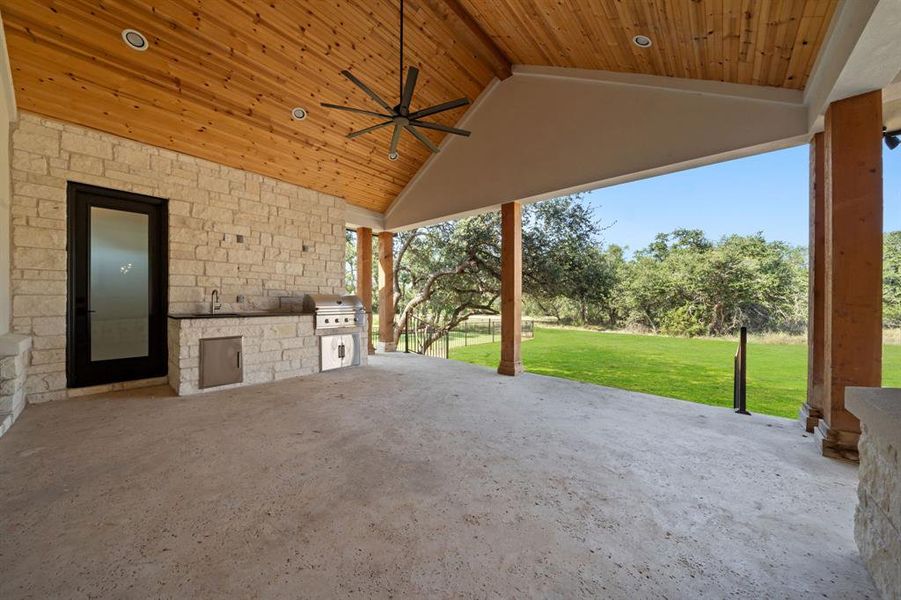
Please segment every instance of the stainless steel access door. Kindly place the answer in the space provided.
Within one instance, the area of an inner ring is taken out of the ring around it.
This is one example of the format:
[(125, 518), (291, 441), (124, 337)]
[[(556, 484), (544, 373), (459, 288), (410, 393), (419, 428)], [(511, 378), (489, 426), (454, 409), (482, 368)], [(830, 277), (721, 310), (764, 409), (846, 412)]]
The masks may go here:
[(320, 337), (321, 361), (321, 370), (325, 371), (354, 365), (357, 348), (356, 347), (356, 336), (349, 334), (324, 336)]
[(217, 338), (206, 338), (200, 340), (200, 361), (199, 388), (206, 388), (243, 382), (242, 336), (237, 336)]

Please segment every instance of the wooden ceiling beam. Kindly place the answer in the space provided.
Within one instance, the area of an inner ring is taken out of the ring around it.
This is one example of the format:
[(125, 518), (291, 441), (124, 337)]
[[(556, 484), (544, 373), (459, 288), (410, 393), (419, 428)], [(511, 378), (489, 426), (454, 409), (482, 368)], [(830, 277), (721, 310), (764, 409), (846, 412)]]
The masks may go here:
[(512, 63), (503, 51), (487, 33), (477, 21), (458, 0), (425, 0), (425, 4), (437, 15), (441, 17), (470, 49), (476, 53), (476, 57), (487, 63), (498, 79), (503, 80), (512, 75)]

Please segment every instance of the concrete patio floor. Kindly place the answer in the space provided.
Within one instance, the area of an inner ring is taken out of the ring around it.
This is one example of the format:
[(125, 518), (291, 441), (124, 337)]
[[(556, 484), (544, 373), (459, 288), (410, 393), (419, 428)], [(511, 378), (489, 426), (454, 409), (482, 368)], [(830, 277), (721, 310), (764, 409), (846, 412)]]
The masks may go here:
[(727, 410), (533, 375), (510, 379), (465, 363), (401, 355), (374, 357), (369, 367), (182, 399), (159, 387), (29, 407), (0, 445), (0, 598), (161, 597), (304, 598), (329, 597), (877, 598), (851, 538), (857, 467), (820, 457), (795, 423), (779, 418), (737, 416)]

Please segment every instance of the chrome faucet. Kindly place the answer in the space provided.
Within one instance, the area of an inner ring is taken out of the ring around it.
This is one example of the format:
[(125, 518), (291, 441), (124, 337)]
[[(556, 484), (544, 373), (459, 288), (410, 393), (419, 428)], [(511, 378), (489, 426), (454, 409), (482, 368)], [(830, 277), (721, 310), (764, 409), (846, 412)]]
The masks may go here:
[(221, 309), (221, 305), (220, 300), (219, 293), (218, 289), (214, 289), (211, 294), (210, 309), (210, 314), (213, 314)]

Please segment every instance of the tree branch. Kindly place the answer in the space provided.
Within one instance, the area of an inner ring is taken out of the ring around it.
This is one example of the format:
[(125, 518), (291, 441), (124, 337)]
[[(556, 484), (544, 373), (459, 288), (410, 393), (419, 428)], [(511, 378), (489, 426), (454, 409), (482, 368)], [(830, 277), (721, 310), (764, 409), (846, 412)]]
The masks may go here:
[(399, 274), (404, 271), (410, 272), (403, 264), (403, 260), (413, 241), (422, 234), (421, 230), (417, 229), (411, 231), (404, 243), (398, 251), (394, 261), (394, 289), (393, 293), (395, 307), (402, 298), (402, 291), (400, 285), (400, 279)]
[(462, 274), (469, 268), (475, 266), (474, 258), (469, 256), (458, 264), (455, 268), (436, 272), (429, 275), (419, 292), (407, 303), (394, 328), (394, 340), (397, 344), (407, 317), (415, 308), (428, 300), (433, 295), (433, 287), (436, 282), (445, 277)]

